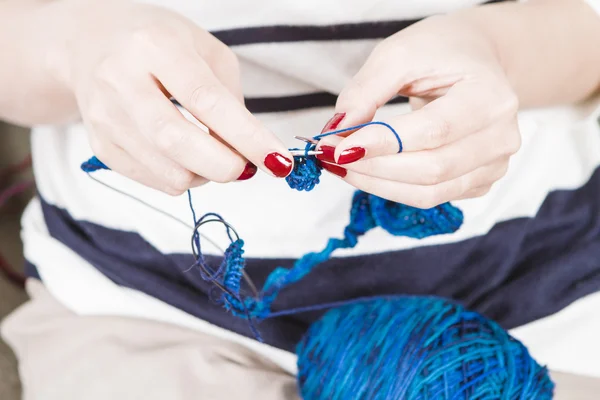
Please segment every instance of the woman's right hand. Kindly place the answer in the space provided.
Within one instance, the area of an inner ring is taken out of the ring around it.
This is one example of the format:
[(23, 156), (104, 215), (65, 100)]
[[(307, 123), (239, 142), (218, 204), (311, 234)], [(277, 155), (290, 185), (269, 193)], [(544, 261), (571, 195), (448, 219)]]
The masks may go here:
[[(62, 78), (74, 94), (95, 155), (112, 169), (145, 185), (176, 195), (208, 181), (225, 182), (251, 178), (258, 167), (280, 178), (288, 175), (292, 168), (292, 158), (286, 147), (244, 107), (237, 58), (230, 49), (209, 33), (178, 14), (155, 6), (136, 4), (123, 0), (103, 0), (95, 1), (63, 0), (71, 4), (73, 18), (82, 17), (78, 32), (64, 47), (65, 55), (61, 70)], [(170, 101), (170, 95), (211, 131), (206, 132), (184, 117)]]

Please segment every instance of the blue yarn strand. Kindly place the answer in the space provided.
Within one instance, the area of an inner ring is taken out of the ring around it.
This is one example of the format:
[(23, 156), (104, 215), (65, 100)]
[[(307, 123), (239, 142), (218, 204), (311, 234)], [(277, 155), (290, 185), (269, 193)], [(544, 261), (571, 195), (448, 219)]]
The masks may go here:
[(334, 135), (351, 131), (363, 128), (372, 125), (380, 125), (386, 127), (395, 137), (398, 143), (399, 147), (398, 153), (401, 153), (403, 150), (403, 144), (401, 139), (399, 135), (395, 129), (391, 125), (384, 122), (378, 121), (369, 122), (342, 129), (331, 131), (321, 134), (314, 136), (313, 139), (320, 139), (327, 136)]

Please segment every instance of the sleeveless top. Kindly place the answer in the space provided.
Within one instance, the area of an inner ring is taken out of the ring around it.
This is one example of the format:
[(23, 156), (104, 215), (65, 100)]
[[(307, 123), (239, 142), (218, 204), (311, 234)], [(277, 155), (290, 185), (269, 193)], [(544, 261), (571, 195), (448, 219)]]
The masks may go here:
[[(600, 133), (593, 104), (522, 111), (519, 120), (524, 145), (511, 161), (509, 171), (485, 197), (454, 202), (465, 214), (464, 226), (455, 233), (420, 240), (394, 237), (377, 228), (361, 238), (356, 249), (341, 251), (299, 283), (284, 291), (274, 306), (275, 310), (380, 294), (433, 294), (453, 299), (497, 321), (523, 341), (539, 361), (561, 371), (600, 376), (600, 235)], [(94, 182), (78, 166), (92, 155), (82, 123), (34, 128), (33, 155), (39, 197), (30, 204), (23, 218), (23, 235), (30, 274), (39, 277), (61, 302), (79, 315), (117, 315), (152, 319), (213, 333), (250, 347), (294, 373), (294, 347), (309, 325), (323, 313), (314, 312), (267, 320), (258, 325), (266, 344), (255, 342), (245, 321), (231, 315), (210, 299), (210, 287), (190, 265), (194, 264), (190, 244), (192, 219), (186, 196), (169, 197), (109, 171), (96, 172)], [(230, 46), (240, 59), (246, 106), (290, 147), (299, 147), (294, 135), (313, 136), (332, 115), (336, 96), (355, 74), (379, 41), (427, 16), (479, 5), (477, 0), (340, 0), (318, 1), (263, 0), (260, 5), (242, 0), (202, 1), (180, 0), (146, 1), (180, 12)], [(339, 237), (348, 220), (353, 188), (324, 172), (321, 184), (310, 193), (292, 191), (285, 182), (260, 173), (249, 181), (226, 184), (211, 183), (192, 190), (196, 213), (217, 212), (234, 226), (246, 243), (247, 273), (259, 287), (276, 266), (290, 267), (301, 254), (322, 249), (329, 237)], [(204, 253), (218, 257), (227, 243), (222, 227), (206, 225), (201, 232), (212, 241), (203, 240)], [(378, 111), (378, 120), (409, 111), (407, 102), (398, 101)]]

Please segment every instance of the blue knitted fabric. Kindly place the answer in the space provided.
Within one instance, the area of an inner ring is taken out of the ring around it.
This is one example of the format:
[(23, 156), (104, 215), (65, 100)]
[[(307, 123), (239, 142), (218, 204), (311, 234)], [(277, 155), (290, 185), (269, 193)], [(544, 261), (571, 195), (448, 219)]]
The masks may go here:
[(295, 159), (294, 168), (290, 174), (286, 177), (286, 181), (291, 188), (300, 191), (312, 191), (320, 182), (321, 168), (317, 160), (313, 157), (296, 157)]
[(304, 400), (488, 400), (494, 399), (519, 400), (546, 400), (552, 398), (553, 384), (546, 371), (531, 358), (526, 348), (494, 322), (445, 300), (431, 297), (398, 297), (378, 298), (333, 309), (312, 325), (297, 347), (299, 388)]

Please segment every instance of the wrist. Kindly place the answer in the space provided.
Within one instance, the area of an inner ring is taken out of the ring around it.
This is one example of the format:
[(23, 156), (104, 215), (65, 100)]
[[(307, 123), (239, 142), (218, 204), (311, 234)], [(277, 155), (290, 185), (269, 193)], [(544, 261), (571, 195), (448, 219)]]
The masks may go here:
[(600, 86), (600, 47), (596, 46), (600, 38), (600, 20), (591, 8), (582, 0), (531, 0), (527, 2), (514, 2), (481, 6), (457, 13), (453, 16), (473, 28), (480, 35), (487, 38), (496, 54), (499, 64), (519, 97), (520, 103), (526, 107), (578, 102), (591, 95)]

